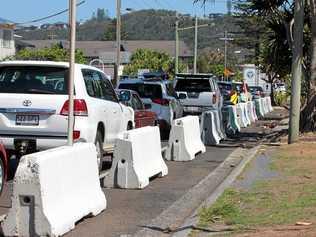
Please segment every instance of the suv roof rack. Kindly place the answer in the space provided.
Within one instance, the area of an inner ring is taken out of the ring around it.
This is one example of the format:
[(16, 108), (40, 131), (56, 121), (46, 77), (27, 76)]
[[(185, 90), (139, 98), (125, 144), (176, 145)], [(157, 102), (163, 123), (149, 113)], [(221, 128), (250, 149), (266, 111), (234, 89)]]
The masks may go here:
[(212, 74), (197, 74), (183, 73), (179, 73), (175, 75), (177, 76), (175, 77), (180, 78), (191, 78), (204, 79), (208, 79), (213, 78), (216, 76)]
[(162, 72), (148, 72), (150, 73), (145, 73), (140, 77), (144, 80), (159, 81), (166, 80), (168, 79), (168, 75), (166, 73)]

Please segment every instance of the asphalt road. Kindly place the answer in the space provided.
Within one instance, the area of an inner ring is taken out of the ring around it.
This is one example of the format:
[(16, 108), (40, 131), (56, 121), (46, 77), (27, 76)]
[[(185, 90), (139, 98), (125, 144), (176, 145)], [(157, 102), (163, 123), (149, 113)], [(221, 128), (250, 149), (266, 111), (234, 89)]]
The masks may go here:
[[(197, 159), (191, 162), (166, 162), (169, 169), (169, 173), (166, 177), (153, 179), (147, 188), (143, 190), (104, 189), (108, 204), (107, 209), (98, 216), (84, 219), (77, 224), (76, 228), (65, 236), (68, 237), (82, 236), (97, 237), (114, 237), (134, 234), (136, 232), (160, 214), (164, 210), (184, 195), (187, 191), (198, 183), (224, 161), (227, 156), (233, 151), (233, 148), (227, 148), (207, 147), (207, 153), (197, 156)], [(12, 188), (12, 181), (7, 184), (0, 199), (0, 214), (6, 214), (11, 205), (10, 196)]]

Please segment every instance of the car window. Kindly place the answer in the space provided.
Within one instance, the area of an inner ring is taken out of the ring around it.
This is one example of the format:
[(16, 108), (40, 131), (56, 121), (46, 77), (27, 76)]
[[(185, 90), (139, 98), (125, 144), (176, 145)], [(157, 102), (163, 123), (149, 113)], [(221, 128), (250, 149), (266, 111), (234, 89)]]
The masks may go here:
[(0, 67), (0, 93), (15, 93), (38, 94), (68, 94), (68, 69), (64, 68), (53, 67), (35, 66), (7, 66), (3, 67)]
[(141, 98), (160, 99), (162, 98), (162, 89), (160, 84), (152, 84), (134, 83), (122, 83), (119, 85), (119, 89), (127, 89), (132, 90), (137, 92)]
[(137, 95), (135, 94), (133, 94), (132, 99), (132, 105), (133, 109), (137, 110), (141, 110), (143, 109), (143, 105), (141, 101)]
[(211, 86), (211, 84), (209, 80), (205, 79), (178, 79), (176, 84), (175, 89), (176, 91), (193, 92), (213, 92), (214, 90), (214, 85)]
[(100, 85), (102, 89), (103, 94), (103, 98), (106, 100), (114, 102), (118, 102), (118, 99), (111, 83), (108, 79), (104, 78), (106, 77), (100, 73), (98, 73), (101, 78), (100, 81)]
[(83, 69), (82, 71), (87, 92), (89, 96), (106, 100), (114, 102), (118, 102), (115, 92), (111, 84), (108, 79), (107, 79), (99, 72), (92, 70), (87, 69)]

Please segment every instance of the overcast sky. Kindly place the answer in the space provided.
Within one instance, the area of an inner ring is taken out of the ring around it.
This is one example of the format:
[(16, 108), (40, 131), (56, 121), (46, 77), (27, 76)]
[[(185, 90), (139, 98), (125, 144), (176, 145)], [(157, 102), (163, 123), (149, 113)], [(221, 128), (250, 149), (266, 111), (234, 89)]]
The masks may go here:
[[(52, 14), (68, 8), (68, 0), (6, 0), (1, 3), (0, 17), (15, 22), (26, 22)], [(122, 0), (122, 11), (127, 8), (132, 8), (136, 10), (153, 8), (158, 9), (165, 9), (176, 10), (182, 13), (188, 13), (192, 15), (198, 14), (196, 15), (203, 16), (205, 14), (221, 12), (226, 12), (226, 0), (216, 0), (216, 4), (208, 3), (204, 9), (200, 4), (193, 5), (193, 0)], [(78, 8), (77, 20), (85, 20), (91, 17), (92, 13), (98, 8), (108, 9), (110, 16), (115, 16), (115, 0), (86, 0), (86, 2)], [(63, 21), (67, 21), (67, 12), (61, 15), (42, 22), (40, 23)], [(82, 0), (76, 0), (79, 2)]]

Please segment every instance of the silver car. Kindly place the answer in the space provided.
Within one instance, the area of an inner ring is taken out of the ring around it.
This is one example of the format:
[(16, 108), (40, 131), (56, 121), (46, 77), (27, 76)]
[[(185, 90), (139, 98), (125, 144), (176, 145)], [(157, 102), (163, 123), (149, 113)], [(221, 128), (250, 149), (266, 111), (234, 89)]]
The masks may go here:
[(175, 90), (177, 94), (184, 109), (184, 114), (193, 114), (198, 115), (207, 110), (214, 109), (221, 109), (223, 101), (219, 88), (216, 81), (216, 77), (211, 74), (177, 74), (174, 83)]

